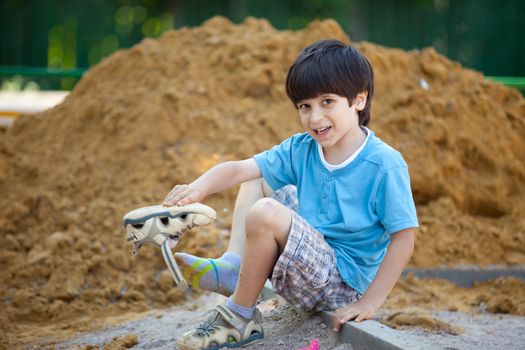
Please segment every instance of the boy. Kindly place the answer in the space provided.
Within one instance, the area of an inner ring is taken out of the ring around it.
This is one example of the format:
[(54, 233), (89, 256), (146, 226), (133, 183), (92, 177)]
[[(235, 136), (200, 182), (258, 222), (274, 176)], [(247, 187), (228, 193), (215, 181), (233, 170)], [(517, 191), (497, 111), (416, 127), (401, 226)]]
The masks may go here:
[[(297, 109), (305, 132), (292, 136), (273, 148), (246, 160), (226, 162), (212, 168), (189, 185), (178, 185), (165, 197), (164, 206), (183, 205), (202, 200), (208, 195), (248, 181), (263, 195), (271, 193), (266, 184), (274, 191), (273, 198), (262, 198), (254, 202), (240, 219), (234, 215), (234, 224), (239, 232), (240, 221), (245, 223), (245, 239), (240, 275), (236, 271), (240, 258), (230, 251), (221, 258), (209, 262), (213, 267), (212, 280), (199, 286), (226, 294), (233, 293), (224, 305), (219, 305), (203, 324), (179, 339), (178, 344), (181, 349), (206, 348), (213, 349), (245, 345), (264, 336), (260, 313), (254, 305), (269, 275), (275, 291), (290, 302), (309, 310), (334, 310), (333, 325), (335, 332), (348, 320), (360, 321), (371, 318), (380, 307), (395, 284), (413, 251), (414, 230), (418, 225), (406, 163), (398, 152), (384, 143), (368, 128), (373, 90), (373, 70), (367, 59), (354, 48), (336, 40), (323, 40), (305, 48), (287, 73), (286, 92)], [(178, 257), (185, 261), (187, 273), (202, 263), (202, 259), (183, 254)]]

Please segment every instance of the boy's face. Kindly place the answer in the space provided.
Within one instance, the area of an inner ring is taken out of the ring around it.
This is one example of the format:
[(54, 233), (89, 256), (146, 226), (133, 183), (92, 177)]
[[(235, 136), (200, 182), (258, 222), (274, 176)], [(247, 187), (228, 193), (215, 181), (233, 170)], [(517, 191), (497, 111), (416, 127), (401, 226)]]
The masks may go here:
[(298, 101), (297, 106), (302, 124), (305, 129), (314, 139), (318, 143), (326, 149), (338, 145), (343, 145), (347, 142), (351, 142), (354, 137), (360, 133), (358, 111), (363, 109), (366, 103), (366, 94), (360, 93), (350, 105), (347, 98), (334, 94), (323, 94), (315, 98)]

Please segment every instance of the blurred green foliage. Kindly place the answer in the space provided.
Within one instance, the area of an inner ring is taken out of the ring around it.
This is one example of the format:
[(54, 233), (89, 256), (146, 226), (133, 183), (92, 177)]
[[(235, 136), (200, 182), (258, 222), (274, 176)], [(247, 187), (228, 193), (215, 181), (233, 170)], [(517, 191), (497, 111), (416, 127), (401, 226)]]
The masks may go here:
[[(315, 19), (334, 18), (354, 41), (367, 41), (407, 50), (432, 46), (439, 52), (468, 67), (483, 71), (486, 75), (509, 76), (525, 76), (525, 27), (521, 24), (525, 14), (525, 0), (367, 0), (176, 0), (93, 0), (77, 1), (55, 0), (0, 0), (0, 66), (46, 67), (63, 69), (86, 68), (95, 64), (118, 49), (130, 47), (145, 37), (158, 37), (162, 32), (184, 26), (197, 26), (214, 15), (224, 15), (238, 24), (248, 16), (268, 19), (278, 29), (300, 29)], [(4, 77), (1, 82), (4, 87), (16, 80), (22, 89), (26, 84), (34, 88), (35, 81), (44, 89), (52, 88), (71, 89), (76, 81), (74, 77), (48, 79), (29, 77)]]

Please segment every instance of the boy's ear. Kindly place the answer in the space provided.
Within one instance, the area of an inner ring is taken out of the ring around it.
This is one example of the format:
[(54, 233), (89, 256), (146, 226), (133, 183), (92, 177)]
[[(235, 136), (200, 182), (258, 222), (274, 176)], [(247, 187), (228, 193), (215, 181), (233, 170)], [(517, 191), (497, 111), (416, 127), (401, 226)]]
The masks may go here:
[(353, 102), (353, 103), (358, 111), (362, 111), (365, 108), (367, 99), (367, 92), (361, 92), (360, 94), (359, 92)]

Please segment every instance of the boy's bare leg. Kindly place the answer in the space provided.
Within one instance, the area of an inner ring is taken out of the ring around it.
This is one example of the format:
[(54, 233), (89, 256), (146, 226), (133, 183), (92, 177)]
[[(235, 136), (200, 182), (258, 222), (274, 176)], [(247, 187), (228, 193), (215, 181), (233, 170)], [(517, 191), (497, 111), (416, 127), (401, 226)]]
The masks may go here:
[(233, 213), (231, 234), (227, 250), (222, 257), (215, 259), (203, 258), (183, 253), (176, 253), (177, 262), (181, 265), (185, 279), (192, 287), (216, 292), (228, 296), (232, 294), (237, 283), (246, 234), (245, 235), (246, 219), (248, 212), (255, 202), (266, 196), (271, 196), (271, 190), (264, 180), (260, 178), (241, 184), (239, 192), (236, 201)]
[(241, 256), (243, 255), (244, 245), (246, 234), (246, 218), (249, 211), (254, 204), (260, 199), (267, 197), (271, 197), (272, 191), (263, 179), (260, 178), (241, 184), (236, 200), (233, 213), (230, 239), (228, 245), (227, 252), (231, 252)]
[(263, 287), (268, 277), (273, 269), (278, 258), (283, 251), (286, 244), (291, 226), (292, 215), (291, 210), (275, 200), (267, 197), (256, 202), (249, 211), (246, 217), (246, 238), (242, 263), (238, 283), (232, 298), (234, 303), (244, 307), (250, 308), (255, 305), (259, 294)]

